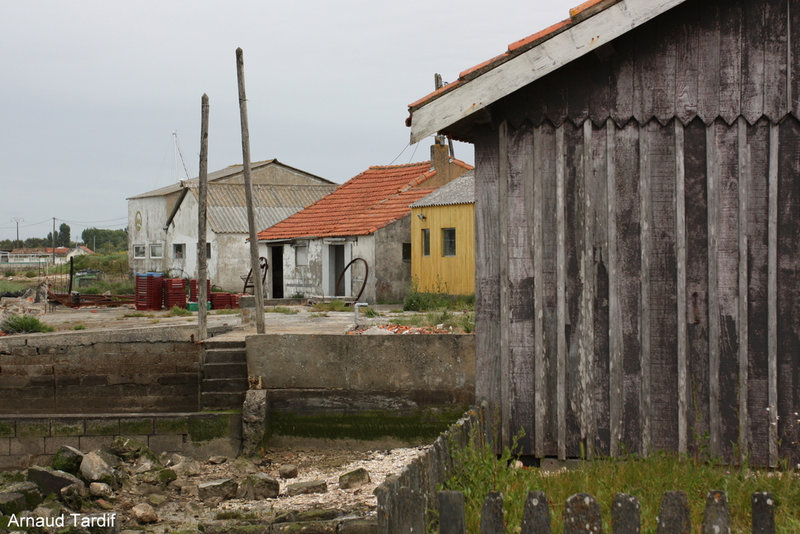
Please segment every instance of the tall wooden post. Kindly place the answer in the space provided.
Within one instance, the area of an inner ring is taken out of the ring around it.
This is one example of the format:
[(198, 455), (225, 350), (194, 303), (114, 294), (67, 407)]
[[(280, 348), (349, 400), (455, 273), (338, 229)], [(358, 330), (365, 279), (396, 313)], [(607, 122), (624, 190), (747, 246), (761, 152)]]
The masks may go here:
[(198, 271), (198, 340), (203, 340), (207, 338), (207, 303), (208, 298), (207, 291), (207, 253), (206, 249), (207, 229), (207, 169), (208, 135), (209, 107), (208, 96), (203, 93), (201, 108), (201, 137), (199, 171), (198, 233), (197, 253)]
[(243, 155), (243, 166), (249, 235), (251, 269), (254, 276), (254, 285), (257, 333), (261, 334), (265, 332), (264, 315), (264, 303), (263, 282), (260, 275), (261, 270), (258, 259), (258, 245), (255, 224), (255, 220), (252, 183), (250, 165), (250, 150), (245, 89), (243, 58), (243, 50), (237, 47), (236, 54), (241, 126), (242, 151)]

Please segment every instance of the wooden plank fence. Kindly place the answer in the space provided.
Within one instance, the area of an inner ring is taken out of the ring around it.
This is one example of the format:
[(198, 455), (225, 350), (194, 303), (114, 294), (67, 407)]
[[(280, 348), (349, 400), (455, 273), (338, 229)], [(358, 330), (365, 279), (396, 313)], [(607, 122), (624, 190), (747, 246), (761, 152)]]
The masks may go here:
[[(590, 494), (582, 493), (573, 495), (566, 500), (563, 512), (565, 534), (597, 534), (603, 532), (601, 506)], [(662, 498), (656, 533), (661, 534), (687, 534), (691, 532), (690, 512), (686, 494), (681, 491), (666, 492)], [(640, 506), (637, 497), (618, 492), (611, 503), (611, 533), (616, 534), (637, 534), (641, 531)], [(464, 534), (466, 530), (464, 494), (459, 491), (440, 491), (438, 495), (440, 534)], [(531, 491), (526, 500), (520, 533), (525, 534), (550, 534), (552, 529), (548, 496), (540, 491)], [(722, 491), (712, 490), (707, 494), (701, 532), (706, 533), (729, 534), (731, 530), (730, 512), (726, 493)], [(760, 534), (775, 533), (774, 513), (775, 501), (769, 493), (757, 492), (752, 495), (752, 532)], [(502, 534), (507, 531), (503, 515), (503, 498), (501, 493), (493, 492), (487, 495), (482, 510), (480, 526), (480, 534)], [(514, 531), (514, 525), (508, 525), (508, 531)]]

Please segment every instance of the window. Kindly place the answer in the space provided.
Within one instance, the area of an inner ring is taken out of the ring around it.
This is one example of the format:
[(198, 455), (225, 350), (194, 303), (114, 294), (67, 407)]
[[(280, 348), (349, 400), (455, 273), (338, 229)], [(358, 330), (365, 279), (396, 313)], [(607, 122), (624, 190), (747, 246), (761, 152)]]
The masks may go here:
[(181, 243), (179, 244), (173, 244), (173, 259), (185, 259), (186, 245)]
[(402, 261), (407, 262), (411, 261), (411, 243), (403, 243), (402, 246)]
[(210, 258), (211, 256), (211, 243), (206, 242), (206, 258)]
[(146, 254), (146, 249), (145, 245), (134, 245), (133, 248), (133, 257), (136, 258), (145, 258)]
[(150, 258), (163, 258), (163, 243), (155, 243), (150, 245)]
[(308, 266), (308, 245), (297, 245), (295, 248), (295, 262), (296, 266)]
[(442, 256), (456, 256), (456, 232), (455, 228), (442, 228)]
[(430, 256), (430, 229), (422, 229), (422, 256)]

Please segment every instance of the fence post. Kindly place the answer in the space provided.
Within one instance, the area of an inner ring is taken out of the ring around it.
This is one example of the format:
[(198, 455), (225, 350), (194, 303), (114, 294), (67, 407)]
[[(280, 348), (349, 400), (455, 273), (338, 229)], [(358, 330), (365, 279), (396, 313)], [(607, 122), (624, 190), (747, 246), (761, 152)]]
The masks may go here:
[(486, 497), (482, 511), (480, 530), (480, 534), (504, 534), (503, 507), (503, 498), (501, 493), (497, 492), (490, 492)]
[(691, 529), (691, 524), (690, 515), (687, 498), (685, 493), (681, 491), (673, 491), (664, 493), (659, 514), (659, 518), (657, 534), (689, 534)]
[(702, 534), (730, 534), (730, 517), (727, 496), (725, 492), (717, 490), (712, 490), (707, 494), (706, 505), (703, 516)]
[(611, 522), (613, 534), (639, 534), (641, 526), (640, 509), (640, 503), (636, 497), (628, 494), (618, 493), (613, 498), (611, 514), (612, 518)]
[(775, 526), (774, 515), (776, 502), (769, 492), (757, 492), (752, 495), (751, 501), (752, 503), (752, 534), (775, 534)]
[(439, 513), (439, 528), (440, 534), (463, 534), (466, 532), (465, 525), (465, 509), (463, 492), (458, 491), (438, 491)]
[(549, 502), (546, 494), (540, 491), (530, 491), (527, 498), (524, 511), (521, 534), (551, 534), (551, 522), (549, 506)]
[(570, 496), (565, 502), (564, 515), (564, 534), (589, 534), (602, 533), (602, 521), (600, 505), (591, 495), (585, 493), (581, 493)]

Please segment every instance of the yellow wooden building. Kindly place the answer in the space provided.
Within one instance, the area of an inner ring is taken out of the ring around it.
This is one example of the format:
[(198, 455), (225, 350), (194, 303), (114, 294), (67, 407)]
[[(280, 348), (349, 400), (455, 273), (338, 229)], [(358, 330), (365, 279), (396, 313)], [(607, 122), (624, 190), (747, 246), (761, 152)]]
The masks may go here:
[(474, 171), (468, 171), (463, 175), (423, 198), (412, 205), (411, 228), (411, 274), (418, 291), (459, 295), (471, 295), (475, 293), (475, 261), (474, 194)]

